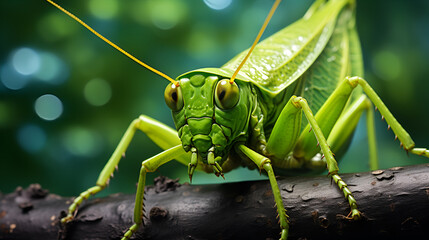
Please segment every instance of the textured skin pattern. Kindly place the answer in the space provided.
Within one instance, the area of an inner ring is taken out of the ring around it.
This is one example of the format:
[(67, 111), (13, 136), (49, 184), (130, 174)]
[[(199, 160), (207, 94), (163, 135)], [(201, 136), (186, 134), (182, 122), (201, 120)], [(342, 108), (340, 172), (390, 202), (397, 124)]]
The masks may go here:
[(207, 164), (207, 156), (212, 146), (215, 157), (220, 156), (224, 158), (218, 163), (222, 164), (226, 159), (228, 153), (235, 142), (241, 139), (240, 136), (247, 136), (249, 120), (249, 114), (254, 108), (256, 101), (254, 100), (255, 96), (251, 94), (251, 90), (248, 82), (236, 81), (242, 91), (237, 105), (233, 108), (225, 111), (217, 107), (214, 103), (214, 90), (219, 79), (217, 76), (210, 76), (206, 73), (200, 74), (194, 72), (190, 78), (181, 78), (180, 81), (184, 102), (183, 108), (177, 111), (173, 111), (173, 117), (177, 131), (185, 151), (189, 151), (194, 146), (201, 158), (199, 164)]

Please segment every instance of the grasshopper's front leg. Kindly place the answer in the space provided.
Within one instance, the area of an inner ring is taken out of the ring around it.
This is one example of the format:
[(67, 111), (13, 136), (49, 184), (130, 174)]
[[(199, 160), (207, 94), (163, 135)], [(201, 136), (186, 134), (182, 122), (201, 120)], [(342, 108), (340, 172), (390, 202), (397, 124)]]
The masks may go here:
[[(95, 186), (92, 187), (81, 193), (73, 202), (69, 207), (67, 216), (60, 220), (64, 224), (72, 220), (82, 202), (105, 188), (108, 184), (109, 180), (123, 155), (128, 147), (136, 131), (140, 130), (146, 134), (150, 139), (163, 149), (168, 149), (181, 144), (180, 140), (177, 135), (177, 132), (165, 125), (155, 120), (143, 115), (142, 115), (131, 123), (111, 157), (100, 174)], [(186, 156), (177, 156), (176, 159), (186, 164)]]
[(180, 155), (187, 153), (183, 150), (182, 145), (178, 145), (165, 151), (157, 155), (142, 162), (137, 189), (135, 204), (134, 211), (134, 223), (127, 231), (123, 236), (122, 240), (130, 239), (132, 235), (136, 232), (138, 228), (142, 223), (143, 218), (144, 214), (144, 190), (146, 178), (146, 173), (155, 171), (158, 167), (167, 162), (175, 158)]

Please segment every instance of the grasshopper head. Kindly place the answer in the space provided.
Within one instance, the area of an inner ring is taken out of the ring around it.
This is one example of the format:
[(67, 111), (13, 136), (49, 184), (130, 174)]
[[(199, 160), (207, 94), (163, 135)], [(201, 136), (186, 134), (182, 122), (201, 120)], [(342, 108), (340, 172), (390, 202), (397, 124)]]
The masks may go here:
[(228, 79), (222, 80), (220, 76), (215, 76), (205, 73), (196, 73), (185, 78), (179, 79), (179, 86), (172, 84), (168, 85), (164, 95), (167, 104), (172, 110), (175, 125), (185, 151), (196, 151), (198, 155), (198, 159), (207, 164), (208, 156), (211, 151), (220, 165), (225, 161), (232, 146), (236, 142), (246, 135), (247, 130), (249, 113), (251, 110), (251, 106), (249, 92), (244, 88), (249, 88), (247, 84), (239, 83), (230, 83)]

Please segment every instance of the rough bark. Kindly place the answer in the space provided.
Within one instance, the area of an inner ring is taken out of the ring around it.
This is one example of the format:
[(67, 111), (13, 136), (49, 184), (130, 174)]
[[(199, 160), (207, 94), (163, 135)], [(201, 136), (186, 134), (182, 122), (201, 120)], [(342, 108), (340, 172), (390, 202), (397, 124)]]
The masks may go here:
[[(290, 239), (383, 239), (426, 238), (429, 234), (429, 165), (418, 165), (375, 172), (342, 175), (356, 199), (363, 214), (364, 218), (358, 221), (347, 220), (346, 216), (349, 212), (348, 204), (339, 190), (326, 176), (310, 177), (290, 177), (277, 179), (290, 220)], [(258, 181), (222, 184), (218, 185), (185, 185), (179, 186), (172, 180), (160, 180), (155, 187), (147, 188), (146, 201), (147, 217), (135, 236), (136, 239), (278, 239), (280, 230), (277, 223), (271, 187), (268, 181)], [(57, 239), (61, 237), (68, 239), (119, 239), (125, 229), (132, 224), (134, 196), (118, 194), (86, 201), (80, 209), (75, 220), (68, 225), (66, 233), (60, 228), (59, 221), (60, 213), (66, 209), (71, 199), (49, 194), (37, 185), (32, 185), (26, 189), (19, 188), (13, 193), (0, 197), (0, 239)]]

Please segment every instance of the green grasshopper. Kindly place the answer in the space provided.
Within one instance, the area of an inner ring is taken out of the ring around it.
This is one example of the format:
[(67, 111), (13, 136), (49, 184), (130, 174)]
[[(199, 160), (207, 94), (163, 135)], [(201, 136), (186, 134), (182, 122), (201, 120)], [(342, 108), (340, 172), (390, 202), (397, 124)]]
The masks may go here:
[(344, 152), (355, 129), (361, 114), (367, 110), (367, 119), (370, 159), (370, 168), (377, 169), (376, 147), (372, 105), (378, 109), (407, 152), (429, 157), (429, 149), (417, 148), (409, 135), (396, 120), (374, 91), (363, 78), (363, 66), (360, 45), (355, 24), (355, 0), (316, 0), (306, 13), (303, 18), (261, 42), (257, 43), (280, 1), (276, 1), (251, 48), (239, 54), (220, 68), (204, 68), (188, 72), (173, 79), (143, 63), (103, 37), (79, 19), (51, 1), (47, 0), (79, 22), (105, 41), (145, 67), (171, 81), (164, 93), (166, 104), (172, 111), (176, 130), (144, 115), (134, 120), (128, 128), (116, 149), (100, 174), (95, 186), (81, 193), (69, 207), (67, 216), (60, 221), (65, 224), (70, 221), (83, 201), (104, 189), (137, 130), (140, 130), (165, 151), (142, 162), (138, 184), (134, 212), (134, 224), (124, 234), (123, 239), (129, 239), (142, 223), (144, 191), (147, 172), (153, 172), (160, 166), (174, 159), (188, 166), (190, 181), (196, 169), (221, 176), (239, 166), (256, 167), (267, 174), (271, 185), (278, 213), (282, 240), (287, 239), (289, 230), (288, 219), (274, 173), (289, 174), (328, 170), (330, 176), (343, 193), (351, 208), (348, 218), (356, 220), (361, 218), (356, 201), (346, 184), (338, 174), (339, 170), (334, 154)]

